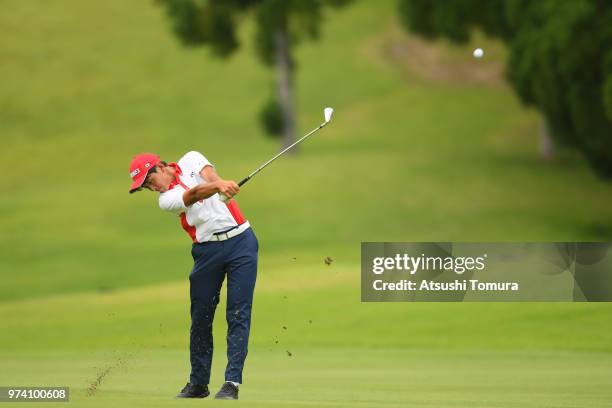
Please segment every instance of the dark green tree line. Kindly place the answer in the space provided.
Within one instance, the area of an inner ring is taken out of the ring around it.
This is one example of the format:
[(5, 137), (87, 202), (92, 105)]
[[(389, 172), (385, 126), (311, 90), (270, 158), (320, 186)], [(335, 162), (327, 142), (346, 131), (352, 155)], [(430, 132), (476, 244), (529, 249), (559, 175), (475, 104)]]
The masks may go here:
[(208, 45), (218, 57), (227, 57), (239, 48), (237, 29), (240, 23), (251, 16), (255, 21), (256, 29), (254, 40), (258, 56), (262, 63), (275, 69), (276, 87), (276, 95), (263, 107), (261, 116), (263, 124), (268, 132), (282, 135), (283, 147), (296, 141), (295, 134), (294, 93), (293, 80), (296, 66), (292, 49), (304, 39), (319, 39), (324, 9), (328, 7), (342, 7), (352, 0), (157, 0), (162, 4), (171, 20), (174, 32), (185, 46)]
[(545, 118), (554, 139), (558, 144), (578, 149), (583, 153), (598, 175), (606, 179), (612, 179), (612, 0), (399, 0), (399, 15), (403, 24), (408, 30), (430, 38), (443, 37), (458, 43), (467, 42), (473, 29), (477, 28), (492, 36), (501, 38), (509, 50), (509, 59), (506, 68), (506, 76), (524, 104), (536, 107)]

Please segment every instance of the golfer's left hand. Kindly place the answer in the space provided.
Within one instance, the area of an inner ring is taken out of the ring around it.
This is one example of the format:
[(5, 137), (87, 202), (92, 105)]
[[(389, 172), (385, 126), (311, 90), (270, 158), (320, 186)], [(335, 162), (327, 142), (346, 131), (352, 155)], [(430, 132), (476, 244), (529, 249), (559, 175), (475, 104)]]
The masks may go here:
[(227, 180), (219, 180), (217, 186), (219, 194), (221, 194), (229, 198), (231, 198), (236, 195), (239, 191), (240, 189), (238, 185), (235, 181), (231, 180), (225, 181)]

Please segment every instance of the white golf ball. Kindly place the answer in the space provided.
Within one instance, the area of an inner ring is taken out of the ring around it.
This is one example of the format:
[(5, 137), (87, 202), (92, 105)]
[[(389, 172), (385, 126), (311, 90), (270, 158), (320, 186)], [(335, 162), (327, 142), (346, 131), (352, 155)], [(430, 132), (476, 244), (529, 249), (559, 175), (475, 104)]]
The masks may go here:
[(484, 54), (484, 53), (483, 49), (479, 48), (476, 48), (473, 52), (473, 56), (476, 58), (481, 58)]

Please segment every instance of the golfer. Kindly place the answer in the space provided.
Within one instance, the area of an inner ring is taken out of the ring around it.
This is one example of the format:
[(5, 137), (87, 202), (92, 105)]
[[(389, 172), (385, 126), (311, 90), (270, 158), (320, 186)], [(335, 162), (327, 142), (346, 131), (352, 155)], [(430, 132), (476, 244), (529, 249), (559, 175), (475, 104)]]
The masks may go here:
[[(208, 396), (213, 350), (212, 324), (223, 281), (227, 275), (227, 302), (226, 317), (228, 326), (227, 343), (227, 367), (225, 373), (225, 382), (214, 398), (221, 399), (238, 399), (238, 388), (242, 381), (242, 372), (247, 353), (253, 297), (257, 271), (258, 241), (248, 222), (242, 214), (235, 200), (231, 198), (239, 192), (239, 186), (233, 181), (220, 179), (213, 166), (200, 152), (192, 151), (187, 153), (176, 163), (165, 163), (156, 154), (146, 153), (137, 155), (131, 162), (130, 171), (132, 182), (130, 193), (144, 189), (159, 192), (159, 205), (161, 209), (176, 214), (182, 226), (193, 242), (192, 251), (194, 265), (190, 275), (191, 324), (190, 341), (190, 353), (191, 371), (189, 381), (177, 396), (181, 398), (203, 398)], [(219, 198), (221, 193), (231, 200), (226, 203)]]

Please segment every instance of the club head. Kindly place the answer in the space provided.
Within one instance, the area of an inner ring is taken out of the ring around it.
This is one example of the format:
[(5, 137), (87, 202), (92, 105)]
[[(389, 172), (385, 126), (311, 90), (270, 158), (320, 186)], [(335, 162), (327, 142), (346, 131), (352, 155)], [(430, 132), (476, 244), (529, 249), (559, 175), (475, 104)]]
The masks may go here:
[(325, 123), (329, 123), (331, 120), (331, 119), (333, 112), (333, 108), (329, 107), (326, 107), (324, 110)]

